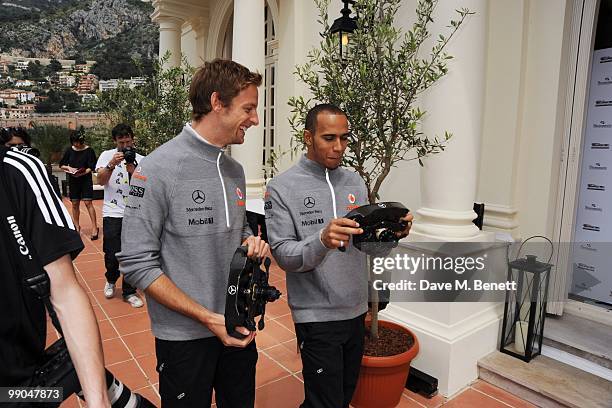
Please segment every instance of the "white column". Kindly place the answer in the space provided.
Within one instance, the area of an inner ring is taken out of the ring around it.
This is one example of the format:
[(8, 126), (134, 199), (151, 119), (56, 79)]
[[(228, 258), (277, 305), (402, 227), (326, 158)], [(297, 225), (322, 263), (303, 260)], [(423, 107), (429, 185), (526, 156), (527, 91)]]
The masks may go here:
[(171, 55), (162, 68), (166, 69), (180, 66), (181, 60), (181, 35), (183, 20), (179, 18), (170, 16), (160, 16), (154, 19), (160, 25), (159, 56), (161, 59), (170, 50)]
[(209, 24), (209, 20), (208, 15), (200, 17), (197, 17), (191, 20), (191, 24), (192, 28), (195, 33), (196, 47), (197, 55), (192, 56), (190, 63), (195, 67), (198, 67), (204, 63), (205, 59), (206, 45), (208, 35)]
[[(265, 47), (264, 18), (265, 0), (234, 0), (232, 59), (253, 71), (265, 74)], [(264, 184), (262, 162), (263, 137), (264, 133), (263, 124), (264, 86), (262, 80), (262, 85), (259, 89), (259, 99), (258, 112), (260, 124), (247, 130), (245, 141), (242, 145), (233, 145), (231, 149), (231, 155), (243, 165), (246, 177), (247, 198), (261, 198)]]
[[(458, 8), (466, 7), (475, 12), (451, 41), (448, 51), (455, 58), (449, 61), (449, 74), (424, 95), (424, 108), (428, 113), (424, 128), (425, 134), (443, 136), (446, 129), (454, 135), (444, 152), (425, 159), (421, 177), (421, 190), (423, 207), (416, 211), (417, 216), (409, 238), (414, 242), (408, 243), (406, 252), (415, 257), (422, 256), (425, 247), (419, 241), (429, 242), (486, 241), (490, 235), (481, 233), (471, 222), (476, 216), (473, 209), (478, 177), (479, 155), (484, 99), (488, 11), (487, 6), (488, 0), (446, 0), (439, 2), (430, 29), (433, 38), (447, 31), (446, 27)], [(487, 302), (415, 302), (409, 303), (393, 302), (381, 313), (382, 317), (405, 325), (415, 332), (421, 347), (418, 357), (412, 362), (414, 367), (438, 378), (440, 393), (445, 396), (453, 395), (478, 377), (477, 361), (497, 349), (500, 318), (504, 308), (499, 304)], [(492, 266), (505, 262), (505, 247), (499, 246), (484, 252), (466, 254), (466, 256), (486, 256)], [(448, 248), (458, 248), (444, 244), (440, 244)]]
[(456, 17), (455, 8), (466, 7), (479, 13), (468, 18), (462, 27), (449, 44), (447, 50), (454, 58), (448, 62), (449, 73), (423, 96), (424, 107), (427, 112), (427, 117), (423, 124), (423, 131), (429, 136), (443, 137), (445, 131), (450, 131), (453, 135), (444, 152), (423, 159), (424, 166), (421, 172), (421, 187), (422, 207), (416, 211), (418, 218), (411, 233), (417, 240), (440, 240), (449, 241), (480, 240), (480, 232), (472, 222), (476, 215), (473, 210), (473, 204), (476, 197), (482, 126), (485, 77), (487, 32), (486, 27), (486, 0), (456, 1), (439, 2), (431, 29), (432, 33), (446, 33), (448, 22)]

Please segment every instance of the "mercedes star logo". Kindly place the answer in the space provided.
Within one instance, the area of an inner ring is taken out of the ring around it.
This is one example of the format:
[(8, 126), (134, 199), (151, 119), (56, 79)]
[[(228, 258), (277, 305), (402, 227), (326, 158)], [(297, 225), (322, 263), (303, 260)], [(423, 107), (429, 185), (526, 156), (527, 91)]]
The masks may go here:
[(205, 200), (205, 195), (203, 191), (199, 190), (195, 190), (194, 192), (193, 190), (192, 197), (193, 201), (197, 204), (202, 204)]
[(309, 196), (304, 199), (304, 206), (307, 208), (311, 208), (315, 206), (315, 200), (314, 198)]
[(228, 293), (231, 295), (235, 295), (237, 291), (237, 290), (236, 286), (232, 285), (228, 287)]

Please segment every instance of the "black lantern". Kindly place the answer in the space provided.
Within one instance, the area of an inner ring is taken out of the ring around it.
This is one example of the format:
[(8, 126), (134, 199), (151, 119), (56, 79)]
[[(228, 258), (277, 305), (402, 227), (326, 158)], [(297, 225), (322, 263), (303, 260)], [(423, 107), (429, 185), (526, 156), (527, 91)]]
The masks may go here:
[(342, 59), (347, 59), (350, 45), (350, 38), (352, 34), (357, 28), (356, 18), (350, 17), (351, 11), (348, 4), (355, 4), (355, 0), (342, 0), (344, 3), (344, 7), (341, 11), (342, 17), (336, 19), (330, 29), (330, 33), (333, 35), (338, 35), (339, 43), (339, 54)]
[(508, 282), (516, 282), (516, 290), (507, 290), (506, 297), (500, 351), (513, 356), (527, 362), (537, 355), (541, 354), (548, 288), (551, 268), (551, 264), (537, 261), (537, 257), (533, 255), (528, 255), (524, 258), (509, 262), (508, 267)]

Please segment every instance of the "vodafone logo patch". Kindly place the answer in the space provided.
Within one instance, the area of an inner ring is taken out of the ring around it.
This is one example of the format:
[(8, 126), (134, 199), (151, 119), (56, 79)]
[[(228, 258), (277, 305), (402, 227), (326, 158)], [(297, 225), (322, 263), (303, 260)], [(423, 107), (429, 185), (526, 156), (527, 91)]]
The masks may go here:
[(356, 199), (355, 195), (351, 194), (348, 194), (348, 201), (352, 204), (354, 204), (356, 200)]
[(236, 190), (235, 189), (237, 195), (240, 200), (244, 199), (244, 197), (243, 193), (239, 187), (237, 187)]

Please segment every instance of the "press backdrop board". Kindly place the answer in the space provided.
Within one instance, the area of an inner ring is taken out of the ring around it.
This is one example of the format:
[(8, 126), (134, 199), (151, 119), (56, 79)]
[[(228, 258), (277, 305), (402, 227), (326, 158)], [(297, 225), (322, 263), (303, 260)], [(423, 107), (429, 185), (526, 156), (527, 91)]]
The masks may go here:
[(582, 163), (575, 231), (575, 245), (573, 253), (573, 276), (571, 293), (602, 302), (612, 303), (612, 48), (594, 50), (593, 58), (582, 159)]

